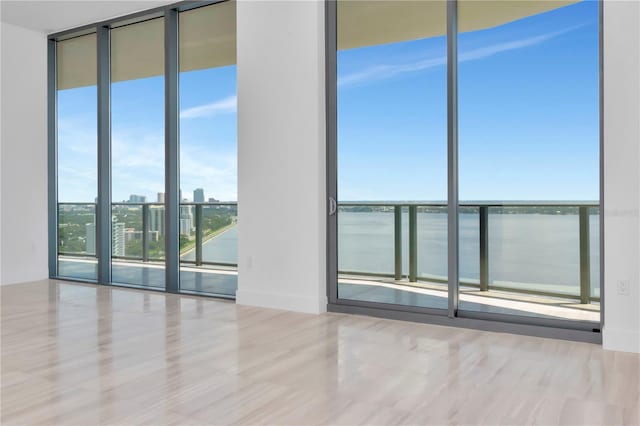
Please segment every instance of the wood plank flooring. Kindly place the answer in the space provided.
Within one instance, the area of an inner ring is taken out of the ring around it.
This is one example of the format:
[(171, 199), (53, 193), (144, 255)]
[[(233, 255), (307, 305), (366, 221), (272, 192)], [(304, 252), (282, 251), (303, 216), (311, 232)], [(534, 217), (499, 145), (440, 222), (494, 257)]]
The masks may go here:
[(640, 355), (605, 351), (596, 345), (337, 314), (311, 315), (240, 306), (221, 300), (49, 281), (1, 287), (1, 425), (95, 425), (99, 424), (138, 425), (272, 424), (295, 425), (471, 424), (506, 425), (533, 424), (572, 424), (640, 425)]

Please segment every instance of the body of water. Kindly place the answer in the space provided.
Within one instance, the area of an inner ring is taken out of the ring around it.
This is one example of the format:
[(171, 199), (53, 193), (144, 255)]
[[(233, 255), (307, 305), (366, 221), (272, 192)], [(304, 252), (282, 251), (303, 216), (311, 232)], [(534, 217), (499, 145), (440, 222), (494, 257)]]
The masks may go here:
[[(502, 286), (574, 294), (579, 294), (579, 223), (577, 214), (509, 214), (489, 213), (489, 267), (490, 283)], [(394, 212), (362, 212), (340, 211), (338, 215), (338, 262), (340, 271), (367, 272), (394, 274)], [(419, 212), (417, 217), (418, 231), (418, 276), (423, 277), (447, 278), (447, 220), (446, 213)], [(460, 276), (463, 281), (477, 282), (479, 278), (479, 217), (477, 212), (460, 214)], [(203, 246), (203, 260), (210, 262), (237, 263), (237, 227), (233, 227), (224, 233), (206, 242)], [(599, 296), (599, 216), (590, 215), (590, 246), (592, 295)], [(403, 214), (403, 273), (408, 275), (408, 213)], [(196, 259), (193, 251), (182, 257), (187, 260)]]
[[(203, 243), (203, 250), (202, 254), (204, 262), (237, 263), (238, 239), (238, 229), (236, 225), (221, 234)], [(192, 250), (181, 256), (181, 260), (195, 261), (195, 250)]]

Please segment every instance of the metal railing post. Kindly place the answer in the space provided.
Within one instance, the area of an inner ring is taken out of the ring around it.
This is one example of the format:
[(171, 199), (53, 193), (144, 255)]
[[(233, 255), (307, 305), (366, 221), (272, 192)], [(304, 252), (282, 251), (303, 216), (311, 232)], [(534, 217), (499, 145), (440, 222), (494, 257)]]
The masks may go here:
[(203, 204), (196, 204), (195, 209), (195, 263), (197, 267), (202, 265), (203, 226)]
[(409, 282), (417, 282), (417, 206), (411, 205), (409, 208)]
[(148, 262), (149, 258), (149, 205), (146, 203), (142, 205), (142, 252), (143, 250), (142, 258), (143, 262)]
[(582, 205), (579, 209), (579, 233), (580, 255), (580, 304), (586, 304), (590, 303), (590, 251), (589, 220), (588, 207)]
[(488, 206), (479, 206), (479, 242), (480, 244), (479, 249), (480, 267), (479, 271), (480, 275), (479, 277), (480, 281), (480, 291), (488, 291), (489, 283), (489, 253), (488, 246), (489, 248), (488, 239)]
[(402, 280), (402, 206), (396, 205), (394, 208), (394, 253), (395, 275), (394, 273), (395, 280)]

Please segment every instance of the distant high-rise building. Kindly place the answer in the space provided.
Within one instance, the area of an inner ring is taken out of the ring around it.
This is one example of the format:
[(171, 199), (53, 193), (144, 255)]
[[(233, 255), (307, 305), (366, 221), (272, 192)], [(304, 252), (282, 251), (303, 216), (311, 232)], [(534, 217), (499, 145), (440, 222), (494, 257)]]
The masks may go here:
[(146, 196), (131, 194), (129, 198), (129, 203), (146, 203)]
[(197, 203), (201, 203), (204, 202), (204, 191), (202, 188), (198, 188), (193, 191), (193, 201)]
[(161, 192), (157, 193), (157, 202), (160, 203), (164, 203), (165, 201), (165, 193)]
[(209, 203), (217, 203), (220, 201), (216, 199), (212, 197), (211, 196), (208, 200)]
[(116, 216), (112, 216), (112, 256), (125, 256), (126, 237), (125, 236), (125, 223), (117, 222)]
[(86, 238), (85, 243), (86, 247), (85, 249), (87, 254), (96, 254), (95, 233), (95, 223), (86, 223)]
[(165, 210), (163, 206), (149, 206), (149, 230), (158, 232), (159, 236), (164, 236), (165, 232)]
[(180, 235), (190, 235), (193, 227), (193, 215), (192, 206), (180, 206)]
[[(116, 216), (112, 216), (112, 254), (115, 256), (125, 256), (125, 244), (127, 240), (126, 235), (125, 224), (121, 222), (117, 222)], [(93, 223), (86, 223), (86, 252), (89, 254), (96, 254), (95, 224)]]

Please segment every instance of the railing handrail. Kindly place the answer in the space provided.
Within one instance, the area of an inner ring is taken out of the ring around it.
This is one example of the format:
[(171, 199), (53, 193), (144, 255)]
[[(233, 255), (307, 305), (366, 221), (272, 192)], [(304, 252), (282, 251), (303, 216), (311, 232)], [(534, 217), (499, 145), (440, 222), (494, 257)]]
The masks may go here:
[[(578, 200), (574, 201), (461, 201), (458, 206), (467, 207), (478, 207), (482, 206), (493, 207), (599, 207), (599, 201), (581, 201)], [(446, 207), (447, 203), (443, 201), (346, 201), (342, 202), (338, 202), (338, 206), (379, 206), (383, 207), (406, 206), (429, 207)], [(192, 202), (180, 202), (181, 205), (226, 206), (237, 206), (238, 202)], [(111, 205), (127, 205), (134, 206), (151, 205), (164, 206), (166, 203), (156, 202), (112, 202)], [(91, 205), (95, 206), (96, 202), (58, 202), (58, 205)]]
[[(195, 206), (199, 205), (208, 206), (237, 206), (238, 202), (180, 202), (180, 205), (191, 205)], [(111, 205), (124, 206), (164, 206), (166, 203), (158, 202), (112, 202)], [(58, 202), (59, 206), (67, 205), (74, 206), (74, 205), (81, 206), (95, 206), (98, 204), (94, 202)]]
[[(600, 202), (594, 201), (461, 201), (458, 206), (465, 207), (556, 207), (598, 207)], [(412, 201), (347, 201), (343, 202), (338, 202), (338, 206), (347, 207), (365, 206), (380, 207), (393, 207), (397, 206), (406, 207), (412, 206), (421, 207), (447, 207), (448, 203), (436, 201), (432, 202)]]

